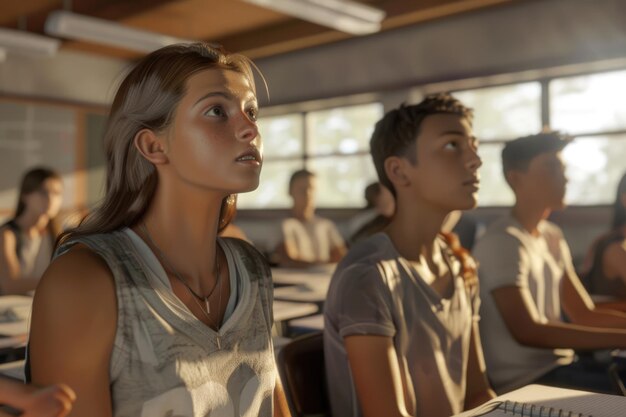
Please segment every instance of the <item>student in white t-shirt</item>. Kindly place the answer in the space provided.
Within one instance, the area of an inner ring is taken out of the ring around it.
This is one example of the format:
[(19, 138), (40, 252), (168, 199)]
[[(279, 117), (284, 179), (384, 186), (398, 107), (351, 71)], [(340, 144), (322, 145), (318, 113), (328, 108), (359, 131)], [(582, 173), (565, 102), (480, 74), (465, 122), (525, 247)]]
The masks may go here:
[(315, 196), (317, 185), (315, 174), (305, 169), (293, 173), (289, 182), (289, 193), (293, 202), (291, 216), (283, 220), (281, 226), (282, 239), (276, 250), (277, 260), (281, 266), (290, 267), (307, 267), (321, 264), (334, 263), (340, 260), (346, 252), (345, 243), (335, 225), (331, 220), (317, 216), (315, 212)]
[(339, 264), (332, 278), (324, 311), (325, 321), (324, 343), (327, 379), (332, 410), (334, 416), (395, 417), (447, 417), (491, 399), (493, 395), (486, 379), (478, 330), (478, 284), (471, 259), (450, 236), (440, 233), (446, 217), (454, 210), (469, 209), (475, 207), (479, 181), (477, 171), (481, 164), (472, 130), (472, 112), (451, 96), (443, 94), (428, 96), (421, 104), (400, 107), (387, 113), (377, 124), (370, 142), (372, 156), (381, 182), (395, 195), (397, 211), (385, 229), (354, 245)]
[[(516, 202), (509, 215), (492, 223), (474, 248), (474, 255), (478, 261), (482, 303), (480, 327), (490, 381), (498, 391), (505, 392), (532, 382), (573, 387), (590, 390), (612, 391), (612, 385), (605, 366), (590, 360), (578, 360), (571, 349), (586, 350), (626, 347), (626, 315), (621, 312), (597, 309), (576, 275), (568, 246), (559, 227), (546, 220), (551, 211), (563, 209), (566, 186), (565, 167), (560, 153), (569, 140), (555, 132), (548, 132), (517, 139), (507, 143), (502, 152), (504, 174), (516, 197)], [(564, 313), (570, 323), (564, 321)]]

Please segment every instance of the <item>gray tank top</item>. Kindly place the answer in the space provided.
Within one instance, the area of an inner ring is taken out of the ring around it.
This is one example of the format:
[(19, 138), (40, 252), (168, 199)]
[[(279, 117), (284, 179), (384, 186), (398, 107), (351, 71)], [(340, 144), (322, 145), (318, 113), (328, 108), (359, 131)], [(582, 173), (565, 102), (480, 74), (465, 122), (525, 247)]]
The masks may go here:
[(252, 417), (273, 415), (273, 389), (277, 377), (271, 335), (272, 322), (272, 290), (270, 270), (261, 254), (246, 242), (237, 239), (221, 238), (217, 241), (226, 254), (229, 270), (235, 279), (238, 297), (232, 312), (217, 332), (200, 322), (174, 294), (162, 268), (152, 253), (132, 231), (127, 229), (106, 234), (88, 236), (65, 244), (56, 252), (59, 257), (75, 243), (84, 243), (106, 261), (115, 279), (118, 309), (117, 329), (110, 362), (110, 374), (113, 415), (117, 417)]

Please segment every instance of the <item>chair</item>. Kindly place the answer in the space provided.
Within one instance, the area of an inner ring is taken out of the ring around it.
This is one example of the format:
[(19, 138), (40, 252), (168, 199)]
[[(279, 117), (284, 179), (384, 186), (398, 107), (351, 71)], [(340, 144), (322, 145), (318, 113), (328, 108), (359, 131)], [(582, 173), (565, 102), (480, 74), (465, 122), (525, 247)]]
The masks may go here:
[(323, 342), (323, 332), (317, 332), (298, 337), (283, 347), (279, 352), (277, 364), (279, 373), (283, 383), (288, 404), (294, 417), (330, 417), (330, 411), (325, 373)]

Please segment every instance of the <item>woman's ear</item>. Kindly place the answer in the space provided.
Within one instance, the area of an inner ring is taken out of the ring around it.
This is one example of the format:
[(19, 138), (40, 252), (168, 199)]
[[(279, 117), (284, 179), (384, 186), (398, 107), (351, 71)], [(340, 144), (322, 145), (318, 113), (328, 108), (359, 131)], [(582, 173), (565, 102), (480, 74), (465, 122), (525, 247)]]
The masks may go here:
[(387, 176), (396, 189), (410, 185), (410, 180), (405, 171), (405, 166), (408, 161), (406, 159), (396, 156), (389, 156), (384, 162), (384, 168)]
[(147, 160), (155, 165), (168, 163), (169, 159), (167, 155), (167, 143), (165, 143), (166, 139), (162, 135), (158, 135), (153, 131), (149, 129), (141, 129), (135, 136), (134, 141), (134, 145), (142, 156)]

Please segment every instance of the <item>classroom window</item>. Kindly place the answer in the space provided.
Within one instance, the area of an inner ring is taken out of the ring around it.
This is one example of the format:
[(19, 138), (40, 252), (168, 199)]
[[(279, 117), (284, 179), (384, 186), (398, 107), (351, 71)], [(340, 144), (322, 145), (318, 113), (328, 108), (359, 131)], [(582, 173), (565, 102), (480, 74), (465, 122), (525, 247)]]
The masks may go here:
[(383, 107), (378, 103), (341, 107), (311, 112), (264, 118), (260, 119), (258, 124), (264, 143), (264, 164), (261, 176), (261, 184), (256, 191), (239, 195), (237, 207), (245, 209), (286, 208), (292, 206), (288, 191), (288, 181), (291, 174), (296, 170), (306, 167), (318, 176), (317, 207), (359, 207), (363, 205), (363, 191), (366, 185), (376, 180), (376, 174), (369, 152), (369, 140), (375, 124), (383, 116)]
[(550, 82), (550, 102), (551, 124), (554, 129), (561, 130), (571, 134), (603, 132), (617, 130), (626, 130), (626, 106), (624, 106), (624, 96), (626, 96), (626, 71), (616, 71), (614, 72), (602, 73), (556, 79)]
[(535, 133), (541, 130), (541, 85), (537, 82), (524, 83), (453, 92), (453, 95), (474, 110), (474, 133), (479, 140), (479, 155), (483, 163), (479, 170), (481, 184), (478, 196), (478, 202), (480, 206), (497, 206), (510, 205), (514, 203), (514, 196), (504, 179), (501, 166), (501, 151), (505, 141)]
[(361, 206), (365, 205), (364, 190), (367, 185), (376, 180), (377, 176), (370, 155), (366, 154), (346, 156), (330, 156), (311, 159), (308, 168), (317, 174), (318, 191), (317, 196), (317, 206), (324, 207), (348, 207)]
[(566, 174), (568, 178), (568, 183), (566, 199), (568, 204), (590, 205), (612, 203), (614, 199), (618, 183), (626, 168), (626, 134), (617, 135), (578, 137), (564, 149), (562, 154), (567, 168)]
[(486, 141), (503, 140), (532, 134), (541, 130), (541, 85), (537, 82), (517, 84), (454, 92), (454, 96), (460, 100), (467, 106), (474, 109), (474, 132), (480, 141)]

